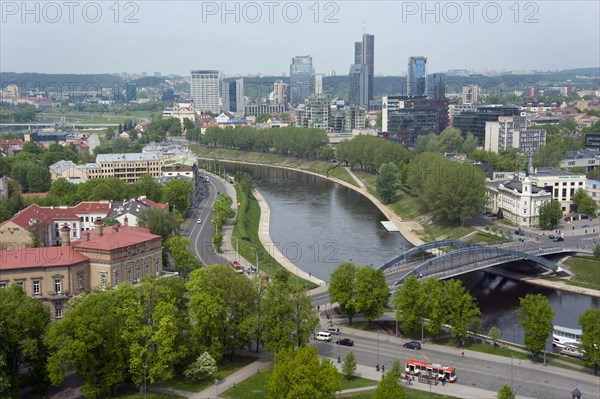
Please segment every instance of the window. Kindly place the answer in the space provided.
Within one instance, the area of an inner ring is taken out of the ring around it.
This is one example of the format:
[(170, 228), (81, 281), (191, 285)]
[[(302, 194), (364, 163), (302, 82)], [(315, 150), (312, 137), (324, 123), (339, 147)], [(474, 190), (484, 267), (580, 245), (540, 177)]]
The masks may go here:
[(39, 280), (33, 280), (33, 287), (32, 291), (34, 295), (39, 295), (41, 292), (41, 281)]
[(16, 281), (16, 284), (20, 286), (23, 290), (24, 291), (25, 291), (24, 282), (25, 281)]
[(101, 273), (100, 276), (100, 285), (102, 289), (105, 289), (107, 284), (107, 277), (106, 273)]
[(78, 283), (78, 288), (79, 290), (83, 290), (84, 288), (84, 278), (83, 273), (81, 273), (77, 275)]
[(2, 281), (1, 283), (0, 281), (0, 289), (5, 288), (7, 287), (7, 283), (6, 281)]
[(119, 270), (115, 270), (114, 272), (113, 285), (116, 286), (119, 284), (120, 274)]
[(55, 293), (61, 293), (62, 291), (62, 280), (58, 278), (54, 279), (54, 287)]
[(60, 319), (58, 318), (62, 318), (62, 303), (58, 302), (56, 303), (55, 304), (55, 318)]
[(145, 274), (147, 277), (150, 273), (150, 260), (148, 257), (145, 261)]
[(137, 266), (136, 269), (136, 278), (138, 281), (138, 283), (141, 279), (141, 266)]
[(132, 273), (131, 266), (128, 266), (127, 269), (127, 281), (131, 283), (132, 281)]

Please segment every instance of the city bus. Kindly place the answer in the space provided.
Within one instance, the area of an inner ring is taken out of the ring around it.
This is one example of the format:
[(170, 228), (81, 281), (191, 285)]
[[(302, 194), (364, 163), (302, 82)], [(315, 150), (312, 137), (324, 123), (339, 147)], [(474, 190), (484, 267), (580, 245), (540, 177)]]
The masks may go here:
[(448, 382), (455, 382), (457, 378), (455, 368), (438, 364), (435, 364), (424, 361), (410, 359), (406, 361), (405, 366), (405, 373), (408, 375), (418, 376), (422, 374), (423, 375), (428, 375), (431, 373), (432, 378), (436, 378), (439, 380), (445, 379), (447, 383)]

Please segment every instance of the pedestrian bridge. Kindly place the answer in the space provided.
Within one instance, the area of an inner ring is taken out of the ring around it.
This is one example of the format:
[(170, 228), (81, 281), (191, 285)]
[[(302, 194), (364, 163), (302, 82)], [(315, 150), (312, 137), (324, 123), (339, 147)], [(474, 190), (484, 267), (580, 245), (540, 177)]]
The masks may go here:
[[(480, 245), (467, 242), (448, 240), (441, 240), (424, 244), (411, 249), (383, 264), (378, 268), (387, 272), (407, 271), (400, 278), (393, 283), (392, 288), (401, 285), (408, 276), (415, 275), (424, 278), (433, 276), (440, 279), (445, 279), (494, 266), (516, 261), (525, 260), (535, 263), (554, 272), (560, 271), (556, 263), (542, 256), (570, 252), (579, 252), (575, 249), (565, 248), (561, 246), (552, 246), (542, 247), (534, 243), (510, 243), (494, 246)], [(427, 251), (438, 249), (436, 257)], [(445, 247), (445, 251), (438, 250)]]

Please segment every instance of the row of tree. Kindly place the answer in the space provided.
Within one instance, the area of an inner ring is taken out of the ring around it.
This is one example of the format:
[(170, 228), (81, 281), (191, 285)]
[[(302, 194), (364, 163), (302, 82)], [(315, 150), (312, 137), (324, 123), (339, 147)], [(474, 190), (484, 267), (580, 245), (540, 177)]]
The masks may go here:
[(362, 169), (367, 171), (374, 172), (384, 164), (389, 163), (398, 164), (401, 162), (405, 163), (409, 162), (412, 157), (410, 152), (402, 146), (380, 138), (373, 136), (360, 135), (351, 140), (343, 141), (336, 146), (335, 155), (338, 161), (347, 163), (351, 166), (358, 166)]
[(213, 126), (207, 128), (204, 135), (200, 139), (202, 143), (211, 146), (243, 150), (251, 150), (263, 152), (267, 152), (274, 151), (282, 155), (289, 155), (299, 157), (315, 159), (318, 148), (326, 145), (328, 141), (327, 135), (325, 131), (321, 129), (293, 127), (282, 127), (278, 129), (259, 129), (248, 126), (240, 126), (233, 128), (222, 128)]

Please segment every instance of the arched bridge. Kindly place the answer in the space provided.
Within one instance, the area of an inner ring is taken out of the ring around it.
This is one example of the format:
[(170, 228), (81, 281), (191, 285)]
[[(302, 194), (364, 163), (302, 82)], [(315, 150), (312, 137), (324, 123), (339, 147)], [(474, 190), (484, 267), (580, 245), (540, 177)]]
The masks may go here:
[[(576, 252), (576, 250), (565, 248), (561, 246), (541, 247), (536, 244), (530, 244), (510, 243), (497, 246), (486, 246), (466, 242), (449, 240), (442, 240), (424, 244), (411, 249), (381, 265), (379, 269), (389, 272), (404, 270), (404, 274), (391, 285), (394, 287), (400, 285), (409, 275), (416, 275), (422, 277), (429, 277), (434, 276), (441, 279), (454, 277), (463, 274), (497, 265), (520, 260), (528, 260), (554, 272), (558, 271), (558, 265), (542, 256), (566, 252)], [(429, 249), (450, 248), (448, 252), (440, 252), (434, 257), (430, 254), (424, 255)], [(422, 256), (421, 260), (414, 260), (418, 255)]]

